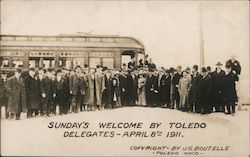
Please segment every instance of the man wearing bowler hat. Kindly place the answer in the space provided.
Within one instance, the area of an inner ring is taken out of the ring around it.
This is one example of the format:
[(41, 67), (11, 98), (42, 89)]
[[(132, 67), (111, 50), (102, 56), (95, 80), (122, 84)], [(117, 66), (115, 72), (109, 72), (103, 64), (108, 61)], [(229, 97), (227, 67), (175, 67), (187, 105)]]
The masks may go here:
[(211, 102), (210, 104), (211, 93), (212, 79), (210, 75), (208, 75), (208, 72), (206, 68), (204, 67), (201, 68), (201, 73), (202, 77), (198, 84), (198, 105), (199, 103), (197, 110), (202, 114), (207, 114), (211, 113)]
[(223, 112), (225, 111), (225, 107), (223, 101), (223, 79), (225, 75), (225, 71), (221, 68), (223, 64), (221, 62), (217, 62), (216, 65), (216, 70), (211, 73), (212, 79), (212, 93), (211, 91), (212, 97), (212, 106), (215, 107), (215, 111), (218, 112)]
[(40, 104), (41, 93), (40, 90), (40, 85), (39, 81), (35, 76), (35, 70), (34, 68), (30, 68), (29, 71), (29, 76), (25, 78), (26, 93), (27, 101), (27, 107), (28, 111), (27, 114), (27, 118), (30, 118), (37, 115), (39, 110)]

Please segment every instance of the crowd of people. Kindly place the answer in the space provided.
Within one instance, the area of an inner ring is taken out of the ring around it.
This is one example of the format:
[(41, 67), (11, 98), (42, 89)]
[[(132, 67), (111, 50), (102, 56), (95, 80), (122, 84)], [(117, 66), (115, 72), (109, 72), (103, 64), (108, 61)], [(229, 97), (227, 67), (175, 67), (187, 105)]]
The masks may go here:
[(111, 109), (129, 106), (162, 107), (161, 108), (177, 109), (186, 112), (194, 112), (202, 114), (208, 114), (214, 112), (222, 112), (233, 115), (235, 114), (235, 107), (237, 103), (236, 83), (239, 79), (238, 76), (241, 72), (241, 67), (239, 62), (233, 57), (226, 62), (225, 67), (220, 61), (216, 65), (216, 69), (212, 72), (210, 67), (199, 67), (193, 64), (192, 68), (182, 68), (181, 66), (168, 68), (161, 67), (157, 68), (155, 64), (146, 56), (145, 61), (141, 60), (137, 63), (133, 57), (128, 64), (123, 64), (121, 70), (111, 69), (99, 65), (95, 68), (89, 68), (86, 64), (84, 68), (77, 66), (73, 69), (67, 69), (63, 68), (59, 69), (30, 68), (27, 76), (23, 76), (22, 69), (15, 69), (15, 75), (7, 78), (7, 73), (2, 70), (0, 81), (0, 98), (1, 106), (5, 106), (5, 118), (19, 120), (22, 112), (27, 112), (27, 118), (38, 116), (51, 116), (57, 114), (56, 107), (59, 106), (59, 114), (77, 113), (84, 111), (91, 111), (107, 109)]

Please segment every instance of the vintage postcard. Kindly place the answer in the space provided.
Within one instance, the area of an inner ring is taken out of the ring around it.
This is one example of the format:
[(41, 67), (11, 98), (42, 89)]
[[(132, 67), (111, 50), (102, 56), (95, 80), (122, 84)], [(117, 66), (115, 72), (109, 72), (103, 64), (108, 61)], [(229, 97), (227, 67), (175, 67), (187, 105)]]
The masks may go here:
[(250, 99), (249, 10), (249, 1), (245, 0), (206, 0), (199, 1), (145, 0), (93, 0), (0, 0), (0, 105), (1, 121), (0, 152), (1, 156), (126, 156), (209, 157), (248, 157), (250, 153)]

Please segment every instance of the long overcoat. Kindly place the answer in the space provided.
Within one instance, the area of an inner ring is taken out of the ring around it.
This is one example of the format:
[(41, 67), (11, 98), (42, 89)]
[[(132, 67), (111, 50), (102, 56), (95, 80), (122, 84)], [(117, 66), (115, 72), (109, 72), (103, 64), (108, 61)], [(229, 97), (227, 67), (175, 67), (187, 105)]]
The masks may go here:
[(12, 113), (16, 114), (14, 113), (26, 112), (26, 97), (25, 84), (23, 78), (21, 78), (20, 76), (19, 81), (16, 76), (11, 76), (7, 81), (7, 89), (9, 98), (8, 107), (8, 112)]
[(27, 109), (39, 109), (41, 99), (41, 95), (40, 86), (39, 80), (34, 77), (34, 78), (30, 76), (28, 76), (25, 80), (26, 91), (27, 105)]

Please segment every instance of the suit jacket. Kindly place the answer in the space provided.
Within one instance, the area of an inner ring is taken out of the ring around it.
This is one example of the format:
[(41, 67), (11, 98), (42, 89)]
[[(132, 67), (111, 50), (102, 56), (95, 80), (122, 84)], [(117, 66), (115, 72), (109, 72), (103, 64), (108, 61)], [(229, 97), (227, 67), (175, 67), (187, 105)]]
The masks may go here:
[(177, 73), (175, 74), (174, 75), (172, 79), (173, 90), (173, 94), (176, 96), (180, 95), (179, 94), (178, 87), (175, 86), (179, 85), (179, 81), (181, 77), (181, 74)]
[(233, 103), (237, 102), (237, 95), (236, 90), (235, 81), (238, 81), (239, 80), (238, 75), (234, 74), (231, 71), (230, 73), (224, 76), (223, 81), (223, 94), (224, 102), (227, 103)]
[(128, 75), (127, 79), (127, 83), (128, 97), (130, 100), (134, 101), (138, 99), (138, 93), (137, 95), (138, 87), (138, 77), (136, 76), (135, 75), (133, 79), (133, 76), (129, 75)]
[(84, 79), (83, 77), (79, 76), (76, 74), (72, 75), (69, 79), (69, 90), (72, 91), (72, 95), (77, 95), (78, 90), (80, 90), (82, 96), (83, 95), (85, 94)]
[(198, 87), (198, 102), (204, 104), (210, 104), (211, 100), (211, 93), (212, 83), (212, 79), (210, 75), (206, 75), (208, 76), (201, 78), (201, 81), (200, 79), (197, 89)]
[(198, 87), (197, 89), (200, 79), (201, 81), (202, 77), (197, 71), (197, 74), (195, 75), (191, 75), (191, 85), (189, 95), (190, 93), (190, 97), (189, 97), (191, 102), (195, 102), (197, 101), (197, 97), (198, 89), (197, 91)]
[(31, 76), (28, 76), (25, 80), (26, 91), (27, 103), (27, 108), (30, 109), (38, 109), (40, 104), (41, 94), (39, 80), (34, 77), (33, 79)]
[(154, 94), (155, 94), (155, 91), (158, 91), (158, 77), (154, 75), (150, 76), (152, 77), (149, 76), (147, 77), (146, 82), (145, 89), (146, 95), (151, 94), (149, 93)]
[(107, 76), (104, 76), (105, 82), (105, 89), (102, 94), (102, 103), (105, 104), (110, 105), (112, 102), (112, 98), (113, 96), (111, 90), (113, 82), (113, 80), (111, 76), (109, 77), (111, 78), (107, 78)]
[[(127, 80), (127, 76), (120, 75), (118, 78), (119, 78), (119, 86), (122, 93), (127, 93), (128, 84)], [(125, 92), (122, 91), (122, 89), (125, 89)]]
[(55, 85), (55, 90), (58, 91), (62, 91), (60, 90), (66, 91), (66, 83), (67, 83), (65, 79), (62, 77), (61, 80), (57, 80), (56, 77), (54, 81)]
[(159, 81), (159, 98), (164, 101), (164, 102), (169, 103), (170, 99), (170, 92), (171, 82), (171, 78), (169, 75), (168, 77), (165, 75), (163, 75)]
[(55, 95), (55, 84), (54, 80), (50, 79), (47, 77), (46, 77), (42, 79), (41, 84), (41, 88), (40, 86), (41, 90), (41, 94), (44, 94), (42, 93), (46, 94), (46, 97), (49, 97), (53, 95), (54, 93)]
[(211, 97), (213, 101), (214, 104), (221, 104), (222, 102), (223, 87), (223, 79), (225, 75), (225, 71), (221, 70), (218, 74), (217, 72), (216, 69), (215, 71), (211, 73), (212, 81), (212, 97)]

